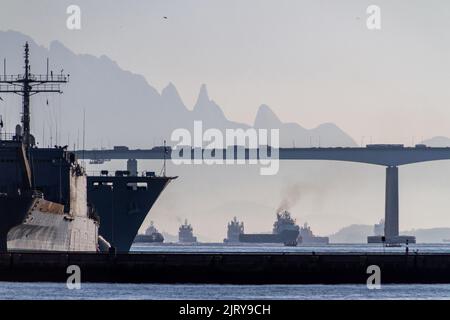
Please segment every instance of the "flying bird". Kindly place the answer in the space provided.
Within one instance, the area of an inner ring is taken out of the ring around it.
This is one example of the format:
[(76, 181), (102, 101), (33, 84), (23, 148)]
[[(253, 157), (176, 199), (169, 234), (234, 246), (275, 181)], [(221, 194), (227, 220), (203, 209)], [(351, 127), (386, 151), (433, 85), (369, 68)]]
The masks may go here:
[(166, 16), (162, 17), (165, 19), (168, 19), (168, 17)]
[(3, 101), (4, 101), (2, 97), (0, 97), (0, 100)]

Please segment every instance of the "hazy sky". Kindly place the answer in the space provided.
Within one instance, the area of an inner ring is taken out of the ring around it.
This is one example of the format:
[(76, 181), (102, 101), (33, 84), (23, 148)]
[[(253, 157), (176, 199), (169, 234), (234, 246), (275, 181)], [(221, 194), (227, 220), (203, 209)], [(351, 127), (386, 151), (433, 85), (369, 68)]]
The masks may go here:
[[(192, 108), (201, 84), (206, 83), (212, 98), (223, 108), (226, 115), (233, 120), (252, 123), (259, 104), (267, 104), (285, 121), (295, 121), (308, 128), (324, 122), (334, 122), (351, 135), (359, 144), (362, 136), (373, 138), (373, 142), (401, 142), (407, 144), (436, 135), (450, 136), (450, 89), (450, 3), (446, 1), (356, 1), (242, 0), (132, 0), (122, 1), (0, 0), (0, 29), (20, 31), (34, 38), (38, 43), (47, 46), (51, 40), (59, 40), (75, 52), (109, 56), (123, 68), (144, 75), (150, 84), (160, 90), (170, 82), (175, 84), (186, 104)], [(66, 29), (66, 9), (69, 4), (78, 4), (82, 11), (82, 28), (79, 32)], [(381, 7), (381, 31), (368, 30), (366, 26), (366, 9), (371, 3)]]
[[(31, 36), (37, 43), (46, 46), (53, 40), (58, 40), (74, 52), (109, 56), (124, 69), (144, 75), (150, 84), (161, 91), (169, 82), (174, 83), (189, 108), (194, 105), (201, 83), (207, 83), (210, 96), (219, 104), (230, 119), (251, 124), (260, 105), (267, 104), (285, 121), (297, 122), (308, 129), (324, 122), (334, 122), (359, 142), (364, 135), (364, 142), (410, 143), (438, 135), (450, 136), (450, 1), (437, 1), (293, 0), (101, 0), (91, 1), (71, 0), (0, 0), (0, 30), (15, 30)], [(351, 223), (373, 224), (383, 217), (384, 203), (384, 168), (351, 164), (315, 163), (304, 163), (301, 171), (292, 163), (281, 168), (281, 173), (268, 182), (250, 171), (237, 168), (219, 170), (170, 168), (171, 173), (181, 177), (164, 192), (151, 217), (162, 228), (175, 234), (181, 220), (188, 217), (200, 234), (219, 240), (224, 236), (226, 223), (235, 215), (246, 221), (249, 231), (269, 230), (284, 187), (289, 179), (312, 188), (292, 211), (302, 224), (306, 219), (318, 234), (327, 234)], [(401, 229), (450, 225), (448, 212), (450, 183), (445, 172), (450, 172), (449, 163), (437, 163), (408, 166), (401, 169)], [(74, 32), (66, 28), (66, 8), (71, 4), (78, 4), (82, 11), (82, 29)], [(373, 3), (381, 8), (381, 31), (368, 30), (366, 26), (366, 8)], [(235, 187), (235, 177), (243, 177), (240, 188)], [(212, 182), (220, 181), (215, 188), (210, 188)]]

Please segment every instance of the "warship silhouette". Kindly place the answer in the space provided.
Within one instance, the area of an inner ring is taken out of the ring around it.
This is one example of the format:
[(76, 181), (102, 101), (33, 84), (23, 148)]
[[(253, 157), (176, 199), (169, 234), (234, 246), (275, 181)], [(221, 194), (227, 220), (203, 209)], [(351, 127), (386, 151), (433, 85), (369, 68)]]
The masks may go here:
[(117, 171), (112, 175), (103, 170), (99, 176), (87, 176), (83, 167), (78, 163), (74, 152), (69, 152), (66, 147), (38, 148), (30, 129), (30, 96), (40, 93), (62, 93), (60, 85), (69, 82), (69, 75), (49, 73), (47, 61), (47, 74), (32, 74), (29, 62), (29, 46), (26, 42), (24, 52), (24, 73), (17, 75), (7, 75), (5, 65), (3, 75), (0, 75), (0, 93), (12, 93), (22, 96), (22, 125), (17, 125), (14, 134), (2, 132), (4, 120), (0, 120), (0, 251), (13, 250), (64, 251), (97, 251), (104, 247), (121, 252), (128, 252), (140, 226), (163, 190), (174, 177), (158, 176), (149, 172), (139, 176), (137, 172)]

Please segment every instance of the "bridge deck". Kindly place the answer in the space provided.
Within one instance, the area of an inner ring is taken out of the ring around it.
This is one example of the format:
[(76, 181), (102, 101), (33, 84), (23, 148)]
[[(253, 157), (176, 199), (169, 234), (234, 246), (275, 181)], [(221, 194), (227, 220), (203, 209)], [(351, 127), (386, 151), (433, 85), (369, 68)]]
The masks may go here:
[[(446, 160), (450, 159), (450, 147), (438, 148), (430, 147), (372, 148), (368, 147), (364, 148), (337, 148), (287, 148), (273, 149), (269, 156), (283, 160), (321, 160), (342, 161), (363, 163), (387, 166), (396, 166), (414, 163), (439, 160)], [(212, 151), (205, 149), (186, 149), (187, 153), (190, 151), (190, 155), (185, 155), (181, 152), (174, 150), (165, 154), (161, 148), (153, 149), (105, 150), (88, 150), (75, 152), (79, 158), (90, 159), (168, 159), (176, 157), (185, 157), (192, 159), (197, 158), (210, 159), (214, 157), (233, 159), (256, 159), (267, 158), (266, 153), (255, 149), (247, 149), (233, 148)]]

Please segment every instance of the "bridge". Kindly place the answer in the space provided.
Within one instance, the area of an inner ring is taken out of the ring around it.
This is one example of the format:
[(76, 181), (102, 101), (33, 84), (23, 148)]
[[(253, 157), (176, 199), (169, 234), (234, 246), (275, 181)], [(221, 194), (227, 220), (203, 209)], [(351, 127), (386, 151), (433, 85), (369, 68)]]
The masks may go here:
[(401, 145), (383, 144), (381, 145), (369, 145), (365, 147), (303, 148), (281, 148), (272, 150), (269, 146), (264, 152), (258, 149), (245, 149), (241, 147), (231, 147), (223, 150), (189, 149), (173, 149), (162, 147), (157, 147), (150, 149), (129, 149), (125, 147), (115, 147), (109, 150), (85, 150), (75, 152), (79, 158), (90, 159), (170, 159), (174, 156), (193, 159), (200, 158), (204, 159), (211, 158), (216, 158), (216, 155), (222, 155), (224, 159), (240, 159), (252, 159), (275, 158), (281, 160), (321, 160), (354, 162), (385, 166), (386, 170), (385, 211), (385, 230), (384, 237), (378, 236), (369, 237), (368, 242), (406, 243), (416, 242), (414, 237), (399, 235), (399, 195), (398, 166), (422, 162), (450, 159), (450, 147), (430, 147), (420, 144), (413, 147), (405, 147)]

